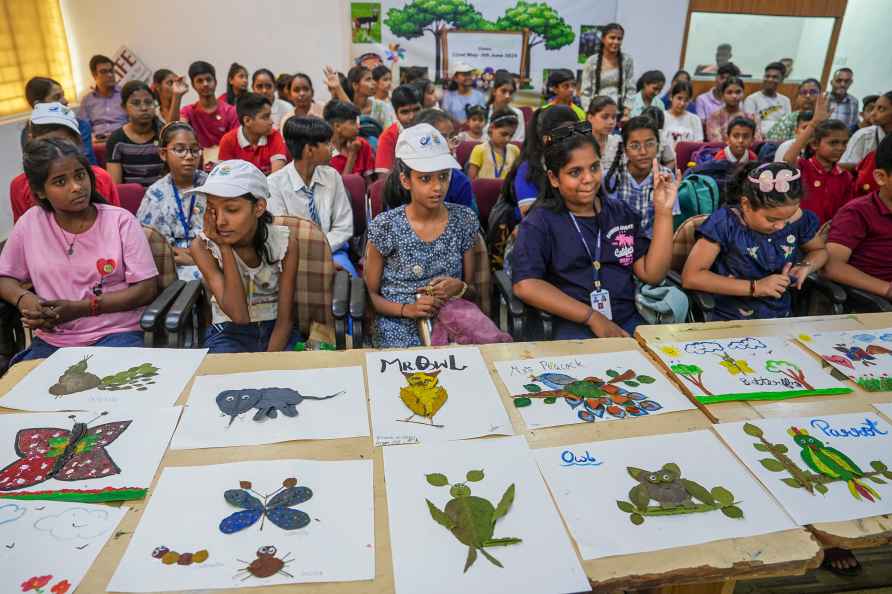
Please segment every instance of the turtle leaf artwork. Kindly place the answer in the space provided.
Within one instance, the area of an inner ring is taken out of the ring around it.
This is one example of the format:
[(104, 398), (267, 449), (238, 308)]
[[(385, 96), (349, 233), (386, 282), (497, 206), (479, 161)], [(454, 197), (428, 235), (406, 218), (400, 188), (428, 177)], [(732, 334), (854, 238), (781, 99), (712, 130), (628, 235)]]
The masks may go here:
[(852, 497), (859, 501), (875, 502), (882, 497), (868, 482), (884, 486), (892, 478), (892, 474), (886, 464), (878, 460), (870, 462), (871, 471), (865, 471), (847, 455), (837, 449), (826, 444), (810, 434), (806, 429), (792, 426), (786, 431), (800, 448), (799, 456), (807, 468), (800, 467), (789, 455), (789, 447), (780, 443), (772, 443), (766, 438), (762, 429), (752, 423), (745, 423), (742, 428), (744, 432), (758, 441), (752, 445), (758, 451), (772, 456), (758, 461), (768, 471), (789, 474), (781, 481), (791, 487), (804, 490), (813, 495), (818, 494), (825, 495), (833, 483), (841, 482), (845, 483)]
[(297, 478), (289, 477), (282, 482), (282, 487), (267, 495), (263, 495), (253, 490), (251, 481), (240, 481), (238, 489), (231, 489), (224, 492), (224, 499), (230, 504), (245, 511), (237, 511), (223, 519), (218, 526), (223, 534), (231, 534), (249, 527), (262, 518), (260, 526), (261, 532), (266, 518), (283, 530), (296, 530), (309, 525), (310, 517), (304, 512), (290, 507), (308, 501), (314, 494), (308, 487), (303, 486), (297, 487)]
[(682, 477), (681, 469), (676, 463), (665, 463), (660, 470), (650, 471), (634, 467), (627, 467), (627, 473), (639, 483), (630, 489), (628, 501), (618, 500), (617, 505), (621, 511), (630, 514), (629, 519), (635, 525), (644, 524), (645, 517), (682, 515), (711, 512), (719, 510), (728, 518), (743, 519), (743, 513), (730, 490), (718, 485), (710, 490), (696, 482)]
[(209, 554), (207, 550), (203, 549), (192, 553), (179, 553), (170, 549), (165, 546), (159, 546), (154, 549), (151, 554), (152, 557), (158, 559), (165, 565), (174, 565), (187, 566), (193, 564), (201, 564), (209, 558)]
[(63, 396), (94, 389), (109, 391), (127, 390), (134, 389), (138, 391), (147, 391), (147, 386), (155, 383), (152, 378), (157, 377), (159, 369), (150, 363), (146, 363), (100, 378), (94, 374), (87, 371), (88, 367), (88, 362), (92, 355), (88, 355), (78, 362), (68, 367), (55, 384), (48, 389), (49, 393), (58, 398)]
[[(400, 388), (400, 399), (412, 413), (406, 419), (396, 419), (401, 422), (425, 424), (439, 429), (445, 425), (434, 424), (433, 418), (446, 402), (448, 398), (448, 394), (445, 388), (439, 384), (438, 377), (442, 370), (438, 370), (429, 372), (402, 372), (408, 385)], [(413, 420), (416, 415), (429, 420), (425, 422)]]
[[(533, 399), (541, 399), (545, 405), (554, 404), (560, 397), (580, 419), (589, 423), (608, 415), (614, 418), (621, 418), (642, 416), (663, 409), (662, 405), (643, 393), (633, 390), (640, 386), (654, 383), (655, 379), (650, 376), (636, 373), (632, 368), (622, 372), (609, 368), (605, 373), (608, 379), (591, 376), (579, 379), (565, 373), (547, 372), (530, 376), (531, 383), (523, 385), (529, 393), (513, 395), (513, 403), (518, 408), (531, 406)], [(549, 390), (542, 390), (539, 384), (546, 386)]]
[(295, 389), (272, 387), (271, 388), (228, 390), (219, 393), (215, 401), (222, 414), (231, 417), (227, 427), (231, 426), (238, 416), (253, 409), (257, 411), (253, 417), (254, 421), (261, 422), (267, 419), (276, 419), (279, 411), (286, 417), (298, 417), (297, 407), (305, 400), (327, 400), (343, 394), (343, 391), (320, 397), (303, 395)]
[(284, 570), (285, 566), (293, 562), (295, 559), (289, 559), (291, 553), (289, 552), (281, 558), (277, 557), (277, 550), (275, 546), (267, 545), (259, 548), (256, 552), (256, 559), (250, 562), (237, 559), (240, 563), (244, 563), (246, 567), (240, 568), (233, 579), (241, 577), (241, 581), (245, 581), (251, 577), (262, 578), (267, 578), (277, 574), (281, 574), (292, 579), (294, 576)]
[[(512, 506), (515, 495), (515, 485), (511, 484), (506, 490), (496, 506), (486, 499), (471, 495), (471, 487), (466, 483), (483, 481), (484, 477), (484, 470), (471, 470), (466, 473), (466, 482), (452, 484), (449, 493), (454, 498), (446, 503), (444, 510), (440, 509), (427, 498), (426, 501), (431, 517), (438, 523), (448, 530), (463, 544), (468, 546), (468, 554), (464, 568), (465, 574), (476, 560), (478, 551), (490, 562), (499, 568), (503, 568), (501, 562), (484, 549), (486, 548), (513, 545), (522, 542), (521, 538), (510, 537), (494, 538), (495, 525), (498, 519), (505, 516)], [(449, 480), (445, 475), (438, 473), (425, 475), (427, 481), (431, 486), (440, 487), (449, 485)]]

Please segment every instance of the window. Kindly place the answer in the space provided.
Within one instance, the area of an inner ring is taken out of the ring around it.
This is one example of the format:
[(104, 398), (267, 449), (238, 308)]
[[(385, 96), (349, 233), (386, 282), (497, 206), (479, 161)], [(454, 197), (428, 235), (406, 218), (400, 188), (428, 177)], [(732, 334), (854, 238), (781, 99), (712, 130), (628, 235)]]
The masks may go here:
[(73, 102), (76, 97), (64, 24), (58, 0), (0, 0), (0, 116), (25, 112), (30, 109), (24, 94), (25, 83), (34, 76), (46, 76), (59, 82), (65, 91), (66, 97)]

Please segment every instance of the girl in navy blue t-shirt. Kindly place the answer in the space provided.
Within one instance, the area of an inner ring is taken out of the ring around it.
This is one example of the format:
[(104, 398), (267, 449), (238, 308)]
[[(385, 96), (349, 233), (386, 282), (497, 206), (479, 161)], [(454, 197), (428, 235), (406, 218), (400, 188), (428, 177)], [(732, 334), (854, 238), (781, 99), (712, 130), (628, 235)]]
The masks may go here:
[(764, 319), (790, 316), (791, 308), (790, 287), (800, 288), (810, 272), (821, 269), (828, 257), (824, 242), (818, 235), (819, 221), (812, 211), (800, 209), (800, 199), (803, 193), (800, 170), (786, 163), (776, 162), (762, 165), (755, 163), (743, 165), (728, 186), (726, 205), (714, 212), (697, 231), (698, 239), (688, 257), (683, 270), (683, 286), (687, 288), (715, 294), (715, 315), (721, 319)]
[(651, 285), (660, 284), (669, 268), (672, 238), (672, 207), (676, 199), (677, 185), (669, 175), (657, 175), (654, 196), (655, 215), (653, 239), (649, 240), (641, 228), (640, 216), (624, 203), (606, 196), (601, 187), (602, 174), (597, 144), (587, 123), (565, 125), (551, 132), (545, 140), (544, 158), (548, 180), (546, 190), (520, 224), (516, 245), (512, 254), (512, 276), (514, 292), (525, 303), (556, 316), (554, 331), (556, 339), (628, 336), (642, 320), (634, 307), (635, 277)]

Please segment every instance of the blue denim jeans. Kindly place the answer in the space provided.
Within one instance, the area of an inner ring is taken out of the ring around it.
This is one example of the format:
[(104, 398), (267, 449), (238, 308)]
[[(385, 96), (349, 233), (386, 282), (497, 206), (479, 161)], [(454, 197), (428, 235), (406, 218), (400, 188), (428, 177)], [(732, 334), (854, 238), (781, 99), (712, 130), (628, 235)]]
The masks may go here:
[[(244, 324), (238, 324), (227, 322), (211, 325), (206, 332), (206, 346), (210, 353), (231, 353), (266, 352), (275, 324), (275, 320)], [(299, 330), (295, 325), (284, 350), (289, 350), (298, 342), (302, 340)]]
[[(103, 337), (93, 344), (83, 346), (110, 347), (140, 347), (144, 346), (144, 335), (143, 331), (129, 331), (125, 332), (115, 333)], [(10, 362), (10, 366), (21, 361), (45, 358), (47, 358), (60, 348), (50, 344), (38, 337), (34, 335), (30, 347), (16, 354)]]

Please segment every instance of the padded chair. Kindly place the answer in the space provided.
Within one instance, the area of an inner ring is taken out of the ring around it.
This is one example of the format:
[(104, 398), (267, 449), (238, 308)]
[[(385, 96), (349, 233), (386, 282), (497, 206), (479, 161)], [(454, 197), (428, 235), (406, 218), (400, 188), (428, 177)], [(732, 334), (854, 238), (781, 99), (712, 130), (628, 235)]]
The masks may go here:
[(479, 212), (479, 217), (482, 228), (486, 230), (488, 223), (488, 217), (500, 194), (502, 189), (503, 180), (499, 179), (477, 179), (472, 181), (472, 190), (476, 200)]
[(528, 106), (521, 106), (519, 108), (523, 116), (526, 127), (528, 127), (532, 118), (534, 112), (532, 107)]
[[(833, 283), (840, 288), (843, 293), (843, 298), (842, 302), (833, 302), (834, 313), (861, 313), (892, 312), (892, 302), (881, 296), (853, 287), (837, 283)], [(828, 221), (820, 228), (819, 233), (826, 242), (832, 222)], [(827, 278), (825, 282), (831, 283)]]
[(103, 143), (93, 143), (93, 148), (96, 158), (98, 167), (106, 168), (106, 145), (103, 141)]
[(145, 193), (146, 188), (140, 184), (134, 183), (127, 183), (123, 184), (116, 184), (121, 202), (121, 206), (135, 215), (139, 208)]
[(455, 157), (462, 169), (466, 171), (466, 165), (470, 157), (472, 151), (476, 145), (481, 144), (479, 141), (463, 141), (457, 146), (455, 153)]
[(688, 165), (692, 158), (694, 153), (701, 148), (706, 147), (711, 147), (722, 148), (726, 144), (719, 142), (713, 142), (709, 143), (703, 142), (690, 142), (684, 141), (678, 143), (675, 148), (677, 165), (683, 173), (689, 168)]
[(350, 198), (353, 215), (353, 232), (354, 236), (360, 236), (365, 233), (367, 217), (366, 182), (362, 175), (355, 174), (349, 174), (341, 176)]
[(383, 194), (383, 190), (386, 179), (379, 179), (370, 186), (369, 191), (369, 209), (372, 220), (379, 214), (384, 211)]

